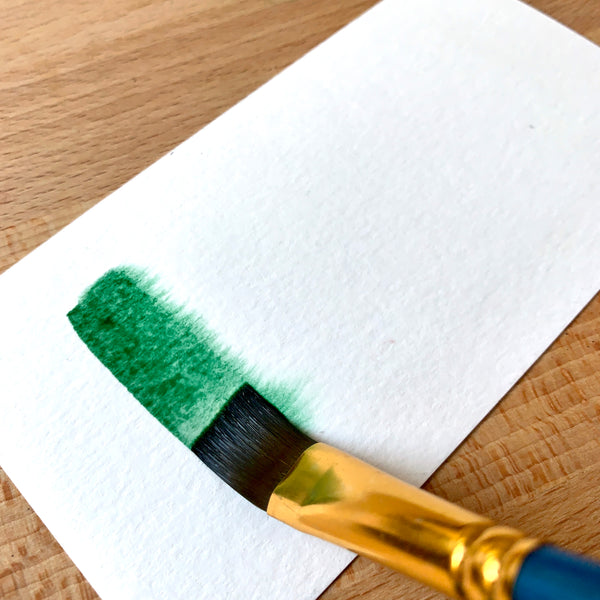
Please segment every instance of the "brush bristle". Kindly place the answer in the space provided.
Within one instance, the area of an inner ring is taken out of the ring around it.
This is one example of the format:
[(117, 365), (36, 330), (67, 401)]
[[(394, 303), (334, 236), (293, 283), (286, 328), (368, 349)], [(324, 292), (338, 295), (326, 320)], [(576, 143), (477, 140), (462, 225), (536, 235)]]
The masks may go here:
[(281, 413), (248, 384), (244, 384), (230, 399), (212, 423), (193, 444), (192, 451), (217, 475), (236, 491), (261, 509), (266, 510), (272, 492), (292, 468), (302, 453), (315, 442), (300, 431)]

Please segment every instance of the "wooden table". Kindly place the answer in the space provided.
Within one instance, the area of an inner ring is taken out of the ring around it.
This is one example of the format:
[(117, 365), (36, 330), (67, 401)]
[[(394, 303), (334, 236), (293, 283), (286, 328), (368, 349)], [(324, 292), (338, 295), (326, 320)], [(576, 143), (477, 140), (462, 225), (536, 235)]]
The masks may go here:
[[(373, 4), (373, 0), (205, 0), (195, 1), (124, 0), (109, 2), (24, 0), (3, 3), (0, 21), (0, 143), (2, 174), (0, 181), (0, 271), (7, 268), (70, 221)], [(600, 558), (600, 300), (598, 295), (535, 365), (426, 484), (427, 489), (471, 509)], [(0, 470), (0, 596), (5, 599), (91, 599), (97, 596), (5, 474)], [(402, 598), (406, 600), (441, 598), (436, 594), (364, 559), (357, 559), (323, 595), (323, 600)], [(600, 3), (594, 0), (533, 0), (529, 3), (598, 43), (600, 39)]]

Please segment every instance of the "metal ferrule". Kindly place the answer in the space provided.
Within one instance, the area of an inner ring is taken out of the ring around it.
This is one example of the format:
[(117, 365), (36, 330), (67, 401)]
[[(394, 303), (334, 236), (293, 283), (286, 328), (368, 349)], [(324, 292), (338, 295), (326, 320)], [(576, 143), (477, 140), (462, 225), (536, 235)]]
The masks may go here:
[(275, 489), (268, 504), (267, 513), (299, 530), (337, 544), (408, 575), (452, 597), (463, 600), (510, 600), (514, 581), (524, 559), (539, 543), (514, 529), (498, 526), (484, 518), (401, 481), (347, 454), (325, 444), (316, 443), (304, 452), (293, 469)]

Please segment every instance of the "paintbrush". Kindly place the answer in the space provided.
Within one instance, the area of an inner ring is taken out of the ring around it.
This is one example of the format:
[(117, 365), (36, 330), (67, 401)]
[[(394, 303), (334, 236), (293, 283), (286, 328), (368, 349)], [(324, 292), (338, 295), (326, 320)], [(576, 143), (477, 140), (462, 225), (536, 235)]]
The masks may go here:
[(245, 384), (232, 396), (209, 426), (192, 445), (192, 451), (217, 475), (242, 496), (270, 515), (299, 530), (342, 546), (412, 577), (454, 598), (466, 600), (600, 600), (600, 564), (526, 536), (515, 529), (498, 525), (487, 519), (401, 481), (329, 445), (317, 442), (300, 431), (250, 385)]
[[(300, 431), (247, 383), (253, 373), (218, 344), (216, 336), (192, 315), (164, 299), (164, 295), (142, 271), (123, 267), (107, 272), (86, 291), (68, 318), (82, 341), (148, 411), (203, 460), (205, 464), (235, 490), (270, 515), (302, 531), (340, 545), (389, 566), (454, 597), (465, 600), (600, 600), (600, 565), (529, 538), (514, 529), (497, 525), (486, 519), (400, 481), (326, 444), (318, 443)], [(288, 397), (277, 393), (277, 389), (251, 379), (255, 386), (267, 390), (269, 398), (285, 408)]]

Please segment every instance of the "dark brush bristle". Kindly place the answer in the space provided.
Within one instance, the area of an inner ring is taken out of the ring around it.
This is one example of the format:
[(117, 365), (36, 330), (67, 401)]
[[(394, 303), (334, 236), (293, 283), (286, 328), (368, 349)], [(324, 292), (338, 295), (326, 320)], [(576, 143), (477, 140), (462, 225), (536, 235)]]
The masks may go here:
[(192, 446), (192, 451), (217, 475), (236, 491), (261, 509), (266, 510), (272, 492), (294, 465), (302, 453), (315, 442), (300, 431), (250, 385), (244, 384), (230, 399), (208, 428), (202, 433)]

